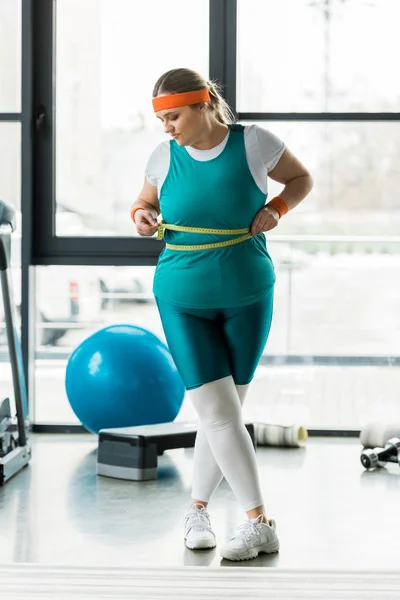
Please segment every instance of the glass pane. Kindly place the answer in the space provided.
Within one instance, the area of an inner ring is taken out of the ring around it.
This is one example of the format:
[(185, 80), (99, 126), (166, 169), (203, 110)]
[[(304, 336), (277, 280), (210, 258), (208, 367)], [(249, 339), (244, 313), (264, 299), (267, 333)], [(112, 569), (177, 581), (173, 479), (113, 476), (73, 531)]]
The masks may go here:
[[(344, 122), (314, 123), (258, 122), (257, 124), (276, 134), (310, 171), (314, 180), (313, 190), (305, 200), (280, 222), (279, 227), (269, 235), (302, 234), (306, 235), (397, 236), (400, 230), (400, 213), (398, 199), (398, 191), (400, 184), (400, 165), (398, 159), (398, 149), (400, 145), (400, 124), (380, 122)], [(269, 197), (271, 198), (282, 190), (283, 186), (269, 179)], [(380, 252), (391, 251), (391, 242), (383, 242), (379, 247)], [(360, 249), (365, 252), (376, 251), (378, 246), (371, 251), (368, 240)], [(399, 252), (397, 246), (393, 250)]]
[[(397, 355), (398, 345), (396, 334), (400, 326), (400, 320), (397, 309), (400, 297), (397, 282), (400, 263), (397, 257), (386, 257), (386, 262), (377, 255), (338, 255), (333, 257), (323, 252), (312, 254), (278, 241), (269, 241), (269, 249), (277, 271), (274, 317), (271, 333), (246, 401), (246, 418), (274, 423), (297, 419), (307, 427), (359, 427), (369, 419), (377, 416), (377, 396), (380, 411), (384, 410), (388, 418), (398, 409), (397, 389), (400, 383), (400, 371), (394, 367), (344, 367), (339, 365), (327, 366), (284, 366), (268, 364), (273, 356), (285, 355), (378, 356)], [(154, 267), (48, 267), (36, 267), (37, 300), (36, 397), (35, 421), (42, 423), (79, 423), (70, 406), (65, 391), (65, 375), (68, 359), (74, 349), (92, 333), (105, 326), (120, 323), (131, 323), (151, 331), (166, 342), (157, 309), (151, 292)], [(197, 418), (187, 397), (177, 418), (183, 420)]]
[(384, 421), (397, 423), (399, 411), (398, 389), (400, 384), (400, 369), (395, 366), (322, 366), (308, 365), (276, 366), (268, 365), (259, 367), (247, 394), (244, 409), (245, 418), (254, 422), (289, 425), (298, 424), (310, 429), (360, 429), (372, 422), (381, 422), (384, 414)]
[(400, 78), (393, 75), (398, 71), (397, 60), (400, 50), (400, 42), (397, 29), (400, 16), (400, 3), (396, 0), (281, 0), (238, 0), (238, 110), (242, 112), (284, 112), (289, 111), (302, 112), (400, 111)]
[(400, 298), (399, 276), (400, 266), (400, 241), (396, 246), (397, 251), (390, 253), (381, 252), (378, 245), (371, 242), (368, 250), (363, 249), (363, 244), (353, 242), (349, 236), (346, 245), (335, 250), (332, 242), (319, 242), (318, 246), (311, 249), (309, 242), (275, 241), (272, 237), (267, 244), (276, 268), (277, 276), (273, 328), (265, 351), (267, 355), (379, 357), (398, 356), (398, 331), (400, 327), (400, 315), (397, 308)]
[(22, 16), (21, 0), (0, 0), (0, 112), (21, 112), (21, 14)]
[(98, 330), (111, 324), (122, 323), (131, 323), (147, 329), (165, 341), (152, 292), (152, 286), (154, 267), (112, 267), (48, 266), (36, 268), (36, 408), (35, 417), (38, 422), (65, 423), (75, 423), (77, 420), (69, 405), (65, 390), (65, 370), (68, 358), (73, 350), (85, 339)]
[(12, 205), (19, 210), (20, 208), (21, 178), (20, 174), (21, 164), (21, 128), (20, 123), (10, 123), (2, 122), (0, 125), (0, 198), (5, 202)]
[(56, 26), (56, 90), (57, 112), (56, 163), (57, 235), (102, 236), (135, 235), (129, 216), (129, 209), (143, 185), (145, 165), (152, 151), (158, 143), (167, 138), (152, 111), (151, 100), (153, 86), (162, 73), (174, 67), (189, 67), (208, 77), (209, 16), (209, 0), (201, 0), (196, 3), (196, 40), (193, 44), (193, 29), (186, 25), (193, 19), (193, 5), (184, 0), (170, 0), (167, 9), (164, 2), (156, 0), (140, 3), (140, 8), (131, 0), (58, 0)]

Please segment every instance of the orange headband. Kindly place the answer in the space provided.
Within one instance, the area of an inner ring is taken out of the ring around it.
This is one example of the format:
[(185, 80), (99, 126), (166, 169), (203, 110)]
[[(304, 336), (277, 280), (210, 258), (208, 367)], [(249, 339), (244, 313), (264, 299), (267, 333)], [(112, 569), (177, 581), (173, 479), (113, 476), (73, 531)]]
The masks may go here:
[(154, 112), (174, 108), (205, 102), (211, 101), (208, 88), (194, 91), (156, 97), (152, 99), (152, 101)]

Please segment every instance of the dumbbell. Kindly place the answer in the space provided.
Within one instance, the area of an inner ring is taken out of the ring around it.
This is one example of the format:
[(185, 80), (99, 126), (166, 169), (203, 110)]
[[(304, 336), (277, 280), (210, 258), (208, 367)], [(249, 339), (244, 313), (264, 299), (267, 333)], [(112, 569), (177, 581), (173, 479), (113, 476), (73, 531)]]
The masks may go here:
[(360, 459), (362, 464), (366, 469), (383, 468), (387, 462), (391, 462), (400, 464), (400, 439), (395, 437), (387, 441), (384, 448), (377, 447), (373, 449), (365, 449), (361, 454)]

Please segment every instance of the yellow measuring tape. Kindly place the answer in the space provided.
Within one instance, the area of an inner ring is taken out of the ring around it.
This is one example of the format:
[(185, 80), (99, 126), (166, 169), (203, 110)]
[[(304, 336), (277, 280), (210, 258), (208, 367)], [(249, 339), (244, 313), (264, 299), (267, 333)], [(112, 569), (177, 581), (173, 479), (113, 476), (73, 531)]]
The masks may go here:
[(158, 226), (158, 232), (157, 239), (162, 241), (165, 229), (175, 231), (204, 234), (227, 235), (240, 235), (240, 237), (222, 242), (196, 245), (177, 245), (166, 243), (166, 248), (169, 249), (181, 251), (207, 250), (217, 248), (221, 248), (237, 244), (245, 241), (253, 237), (248, 228), (242, 229), (219, 229), (205, 228), (171, 225), (161, 221)]

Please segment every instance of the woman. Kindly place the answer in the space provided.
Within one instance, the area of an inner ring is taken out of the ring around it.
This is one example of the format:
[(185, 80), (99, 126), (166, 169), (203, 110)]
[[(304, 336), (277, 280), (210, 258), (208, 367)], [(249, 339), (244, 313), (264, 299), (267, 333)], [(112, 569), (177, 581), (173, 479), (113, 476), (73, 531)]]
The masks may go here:
[[(165, 231), (166, 246), (159, 257), (153, 288), (168, 345), (199, 418), (199, 427), (195, 444), (192, 502), (185, 516), (185, 543), (190, 549), (211, 548), (217, 545), (206, 507), (224, 476), (249, 518), (220, 552), (222, 557), (231, 560), (243, 560), (278, 551), (279, 543), (274, 520), (267, 518), (259, 482), (255, 451), (242, 417), (241, 409), (249, 386), (265, 346), (271, 325), (275, 276), (272, 261), (267, 251), (264, 233), (276, 227), (281, 217), (300, 203), (313, 187), (310, 174), (276, 136), (256, 125), (245, 127), (233, 124), (232, 114), (214, 84), (206, 81), (197, 73), (187, 69), (174, 69), (161, 76), (153, 89), (153, 109), (172, 140), (160, 143), (149, 159), (143, 188), (130, 213), (140, 235), (149, 236)], [(267, 203), (267, 176), (285, 185), (281, 194)], [(156, 219), (161, 213), (163, 220), (160, 225)]]

